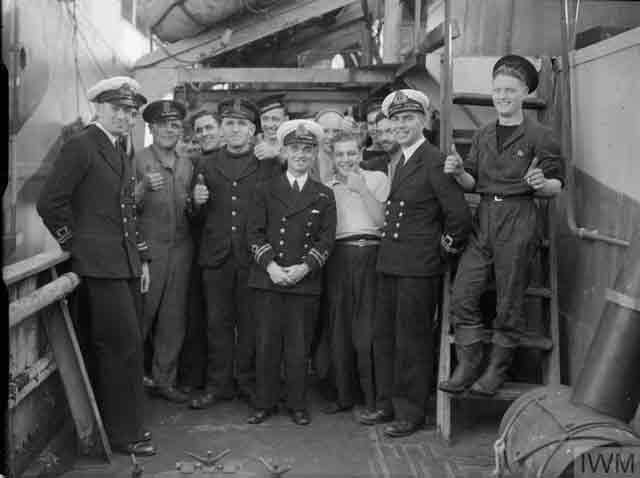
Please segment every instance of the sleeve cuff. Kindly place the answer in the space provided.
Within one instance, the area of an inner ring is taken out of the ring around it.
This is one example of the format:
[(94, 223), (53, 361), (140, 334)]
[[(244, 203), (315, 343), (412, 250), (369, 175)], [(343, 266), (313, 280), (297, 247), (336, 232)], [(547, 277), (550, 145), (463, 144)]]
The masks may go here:
[(321, 253), (317, 248), (311, 248), (308, 253), (305, 257), (304, 261), (312, 271), (316, 269), (319, 269), (323, 267), (328, 257), (328, 252)]
[(266, 243), (261, 246), (255, 245), (251, 247), (252, 252), (254, 256), (254, 260), (264, 268), (265, 268), (275, 259), (275, 254), (272, 247), (269, 243)]
[(68, 250), (71, 245), (71, 240), (73, 236), (71, 229), (65, 225), (55, 230), (54, 234), (55, 238), (63, 250)]
[(463, 248), (460, 247), (454, 247), (455, 242), (452, 236), (448, 234), (443, 234), (441, 237), (441, 246), (447, 253), (452, 254), (459, 254)]

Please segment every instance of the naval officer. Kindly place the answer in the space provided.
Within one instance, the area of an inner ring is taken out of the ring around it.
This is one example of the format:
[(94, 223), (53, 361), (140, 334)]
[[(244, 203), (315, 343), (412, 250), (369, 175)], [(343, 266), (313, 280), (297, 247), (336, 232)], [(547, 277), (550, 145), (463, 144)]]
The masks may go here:
[(382, 112), (391, 119), (402, 154), (400, 162), (396, 168), (387, 201), (377, 264), (379, 275), (374, 330), (374, 355), (377, 402), (377, 410), (360, 415), (361, 423), (372, 424), (388, 421), (395, 417), (395, 421), (383, 429), (386, 436), (393, 437), (407, 436), (418, 430), (425, 423), (425, 409), (432, 386), (434, 347), (433, 319), (439, 297), (441, 276), (444, 271), (443, 250), (450, 253), (458, 251), (464, 244), (471, 228), (471, 215), (461, 187), (443, 172), (444, 156), (423, 137), (423, 129), (427, 126), (428, 98), (421, 91), (405, 89), (390, 93), (383, 102)]
[(257, 377), (256, 409), (247, 422), (254, 424), (261, 423), (272, 414), (280, 398), (280, 381), (281, 357), (284, 353), (286, 384), (286, 403), (293, 421), (300, 426), (311, 422), (307, 406), (307, 361), (315, 318), (322, 286), (322, 271), (334, 242), (336, 230), (336, 207), (333, 192), (327, 187), (311, 178), (309, 173), (318, 153), (318, 145), (323, 135), (321, 126), (311, 120), (294, 120), (283, 123), (278, 130), (278, 138), (285, 148), (287, 156), (287, 172), (258, 186), (249, 212), (248, 239), (254, 258), (249, 281), (255, 295), (255, 321), (257, 325)]
[(140, 293), (147, 292), (150, 279), (149, 272), (150, 250), (141, 233), (137, 216), (135, 200), (136, 175), (132, 163), (120, 146), (119, 140), (128, 130), (133, 118), (146, 100), (139, 92), (140, 86), (134, 79), (120, 76), (102, 80), (88, 90), (87, 97), (96, 105), (95, 121), (69, 140), (63, 147), (38, 201), (37, 209), (46, 226), (64, 250), (71, 253), (72, 269), (80, 276), (87, 291), (90, 308), (90, 341), (95, 353), (96, 373), (92, 378), (101, 415), (112, 447), (115, 451), (138, 455), (151, 455), (155, 453), (150, 434), (143, 429), (143, 344), (139, 322)]

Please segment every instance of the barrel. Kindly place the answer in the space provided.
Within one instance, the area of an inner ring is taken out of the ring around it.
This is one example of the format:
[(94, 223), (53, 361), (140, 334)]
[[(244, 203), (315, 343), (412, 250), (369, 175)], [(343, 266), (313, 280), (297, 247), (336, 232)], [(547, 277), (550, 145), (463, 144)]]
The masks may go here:
[(571, 388), (561, 385), (550, 387), (540, 387), (524, 394), (512, 404), (503, 417), (500, 426), (499, 437), (494, 446), (496, 463), (496, 475), (513, 474), (517, 476), (532, 476), (550, 478), (559, 476), (576, 460), (582, 455), (593, 449), (605, 446), (640, 446), (640, 441), (628, 425), (620, 420), (597, 412), (593, 409), (575, 404), (570, 401)]
[(617, 276), (613, 290), (607, 290), (605, 295), (607, 300), (600, 322), (587, 354), (584, 366), (577, 380), (571, 399), (573, 403), (588, 406), (599, 412), (627, 422), (633, 420), (640, 398), (640, 230), (628, 249), (625, 262)]

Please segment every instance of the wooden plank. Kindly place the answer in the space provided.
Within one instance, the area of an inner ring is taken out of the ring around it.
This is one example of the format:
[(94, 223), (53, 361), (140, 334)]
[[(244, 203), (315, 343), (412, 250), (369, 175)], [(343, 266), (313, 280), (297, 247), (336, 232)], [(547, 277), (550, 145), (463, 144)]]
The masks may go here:
[[(44, 323), (54, 356), (59, 369), (65, 391), (80, 443), (80, 452), (85, 455), (102, 455), (109, 463), (112, 458), (112, 451), (101, 417), (75, 332), (66, 298), (62, 298), (56, 311)], [(51, 272), (53, 280), (59, 280), (56, 269), (52, 267)]]
[(36, 290), (30, 294), (9, 304), (9, 324), (10, 328), (16, 326), (23, 320), (64, 297), (73, 291), (80, 284), (80, 278), (74, 273), (70, 272)]
[[(450, 331), (450, 297), (451, 271), (448, 267), (443, 278), (445, 286), (443, 289), (443, 297), (441, 311), (441, 329), (440, 346), (438, 370), (438, 382), (449, 380), (451, 373), (451, 344), (448, 339)], [(438, 389), (436, 397), (436, 421), (438, 430), (442, 439), (446, 442), (451, 441), (451, 426), (452, 404), (450, 395)]]
[(70, 258), (70, 254), (61, 250), (57, 250), (38, 254), (27, 259), (3, 267), (3, 279), (8, 287), (28, 277), (33, 276), (56, 265), (66, 261)]
[(291, 83), (304, 84), (327, 84), (362, 86), (372, 86), (392, 82), (395, 78), (393, 69), (372, 68), (344, 69), (312, 68), (211, 68), (183, 69), (178, 70), (178, 83), (199, 82), (226, 83), (244, 83), (263, 84), (276, 83), (287, 84)]
[(497, 392), (494, 396), (488, 397), (476, 395), (468, 393), (460, 394), (461, 395), (448, 394), (450, 398), (457, 399), (492, 400), (503, 401), (513, 401), (515, 400), (524, 394), (542, 386), (540, 384), (536, 384), (520, 382), (506, 382)]
[(605, 298), (610, 302), (612, 302), (622, 307), (638, 312), (640, 312), (640, 298), (633, 297), (611, 289), (607, 288), (605, 292)]
[(58, 368), (55, 363), (51, 354), (47, 354), (36, 362), (17, 375), (11, 378), (9, 384), (9, 408), (14, 409), (27, 396), (48, 378)]
[[(234, 24), (225, 22), (205, 33), (192, 38), (179, 41), (144, 56), (136, 62), (134, 69), (140, 69), (158, 66), (167, 67), (181, 67), (186, 62), (196, 63), (223, 54), (284, 30), (291, 28), (313, 18), (319, 17), (325, 14), (348, 5), (357, 0), (292, 0), (280, 5), (274, 6), (269, 15), (258, 15), (243, 16)], [(224, 35), (231, 28), (231, 35)]]

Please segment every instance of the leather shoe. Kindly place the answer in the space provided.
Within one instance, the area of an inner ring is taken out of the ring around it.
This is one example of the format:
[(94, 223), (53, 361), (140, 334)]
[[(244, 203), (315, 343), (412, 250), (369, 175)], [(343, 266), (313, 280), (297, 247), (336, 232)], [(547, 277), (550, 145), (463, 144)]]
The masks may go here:
[(148, 431), (144, 431), (142, 437), (139, 441), (142, 442), (150, 442), (152, 439), (152, 432), (147, 430)]
[(150, 377), (145, 375), (143, 378), (143, 387), (146, 389), (153, 389), (156, 385), (153, 379), (153, 378)]
[(177, 403), (184, 403), (188, 401), (189, 397), (185, 394), (176, 388), (172, 386), (165, 386), (161, 387), (156, 387), (153, 391), (153, 395), (157, 397), (162, 398), (170, 402)]
[(393, 420), (393, 413), (389, 411), (381, 409), (377, 409), (375, 410), (366, 410), (362, 412), (358, 415), (357, 420), (361, 424), (370, 426), (383, 423), (387, 423)]
[(114, 447), (114, 451), (120, 453), (130, 455), (132, 454), (136, 456), (152, 456), (156, 454), (156, 449), (154, 445), (149, 441), (139, 441), (135, 442), (129, 443), (123, 446), (118, 446)]
[(218, 400), (215, 394), (211, 392), (209, 392), (202, 395), (191, 400), (188, 406), (193, 409), (204, 409), (209, 408), (215, 404)]
[(263, 422), (276, 413), (276, 409), (274, 408), (271, 409), (260, 409), (256, 410), (253, 414), (248, 417), (247, 423), (252, 424), (259, 424)]
[(293, 422), (298, 425), (305, 426), (310, 424), (310, 419), (308, 411), (303, 409), (304, 410), (300, 410), (290, 411), (290, 415)]
[(405, 420), (398, 420), (385, 427), (383, 431), (384, 435), (395, 438), (408, 436), (414, 433), (422, 428), (422, 423)]
[(352, 410), (353, 405), (341, 405), (337, 402), (332, 402), (327, 405), (320, 410), (325, 414), (335, 414)]

